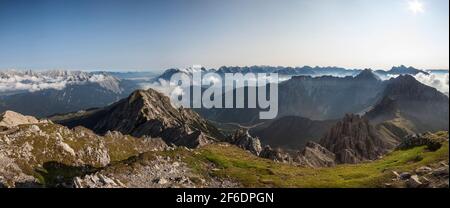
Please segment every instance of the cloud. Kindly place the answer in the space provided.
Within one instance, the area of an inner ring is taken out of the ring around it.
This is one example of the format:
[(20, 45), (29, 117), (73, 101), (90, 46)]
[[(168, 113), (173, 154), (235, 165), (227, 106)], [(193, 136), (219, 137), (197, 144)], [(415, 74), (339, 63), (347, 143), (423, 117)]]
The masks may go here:
[(180, 105), (178, 98), (180, 96), (185, 94), (184, 90), (182, 87), (178, 86), (174, 83), (172, 83), (163, 79), (159, 79), (158, 81), (152, 82), (145, 82), (139, 83), (139, 88), (145, 90), (150, 88), (162, 93), (170, 98), (174, 107), (179, 107)]
[(115, 92), (121, 92), (118, 80), (114, 77), (102, 74), (94, 74), (83, 72), (59, 71), (36, 72), (26, 71), (27, 72), (19, 71), (8, 71), (6, 72), (0, 72), (0, 92), (10, 92), (25, 91), (34, 92), (49, 89), (61, 90), (70, 85), (80, 85), (88, 83), (97, 83), (102, 87)]
[[(435, 88), (439, 91), (447, 95), (449, 95), (449, 73), (431, 73), (428, 75), (421, 73), (414, 75), (415, 79), (424, 84), (431, 87)], [(387, 80), (389, 79), (398, 77), (400, 75), (396, 75), (389, 74), (380, 76), (383, 80)]]
[(448, 95), (449, 93), (449, 73), (436, 73), (428, 75), (420, 73), (414, 76), (417, 80), (426, 85), (433, 87), (442, 92)]

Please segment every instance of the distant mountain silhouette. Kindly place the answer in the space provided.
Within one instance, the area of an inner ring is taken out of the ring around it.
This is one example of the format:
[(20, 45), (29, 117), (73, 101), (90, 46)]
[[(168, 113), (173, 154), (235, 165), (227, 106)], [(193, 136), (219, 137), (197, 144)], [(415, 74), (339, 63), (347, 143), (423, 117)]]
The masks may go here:
[[(363, 111), (373, 105), (376, 100), (377, 96), (383, 89), (384, 83), (370, 70), (365, 70), (355, 77), (348, 76), (343, 78), (328, 76), (317, 77), (303, 76), (296, 76), (289, 80), (279, 84), (278, 97), (279, 110), (278, 117), (291, 116), (298, 116), (315, 120), (325, 120), (342, 118), (347, 113), (358, 113)], [(203, 109), (197, 110), (200, 114), (209, 119), (220, 122), (253, 123), (259, 123), (259, 111), (262, 109), (243, 108), (245, 109)], [(247, 92), (248, 88), (243, 89)]]
[(399, 75), (415, 75), (421, 73), (428, 75), (429, 73), (425, 71), (417, 69), (413, 67), (407, 67), (403, 65), (397, 67), (395, 66), (393, 67), (389, 70), (388, 71), (378, 70), (375, 72), (382, 74)]

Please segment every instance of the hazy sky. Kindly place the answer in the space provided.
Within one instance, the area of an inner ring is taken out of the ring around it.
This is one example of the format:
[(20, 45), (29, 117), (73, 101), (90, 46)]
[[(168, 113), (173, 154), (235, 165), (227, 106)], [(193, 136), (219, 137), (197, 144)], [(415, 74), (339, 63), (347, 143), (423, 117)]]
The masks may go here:
[[(395, 65), (404, 64), (426, 69), (449, 69), (449, 0), (163, 0), (159, 1), (69, 0), (44, 1), (38, 0), (0, 0), (0, 69), (53, 69), (57, 68), (72, 69), (131, 69), (135, 70), (146, 69), (161, 70), (172, 67), (183, 67), (198, 64), (208, 67), (216, 67), (224, 65), (241, 66), (247, 65), (316, 66), (339, 66), (351, 68), (364, 68), (385, 69)], [(420, 7), (410, 8), (412, 1), (419, 1)]]

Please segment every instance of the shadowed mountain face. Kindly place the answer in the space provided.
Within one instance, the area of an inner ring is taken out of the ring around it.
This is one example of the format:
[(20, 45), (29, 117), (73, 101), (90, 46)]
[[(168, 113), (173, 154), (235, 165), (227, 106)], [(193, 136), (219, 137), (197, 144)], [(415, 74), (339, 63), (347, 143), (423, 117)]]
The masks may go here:
[(138, 137), (162, 137), (168, 144), (173, 143), (177, 145), (192, 147), (200, 146), (207, 143), (211, 137), (221, 139), (222, 135), (216, 128), (203, 119), (196, 113), (188, 109), (176, 108), (171, 105), (169, 98), (154, 90), (151, 89), (147, 90), (138, 90), (134, 92), (127, 98), (123, 99), (116, 103), (104, 108), (91, 111), (81, 114), (57, 118), (57, 122), (70, 127), (81, 125), (93, 130), (97, 133), (102, 134), (112, 130)]
[(384, 90), (379, 96), (380, 101), (369, 111), (363, 117), (352, 115), (348, 115), (341, 121), (336, 124), (322, 139), (320, 144), (331, 151), (336, 154), (336, 159), (338, 163), (356, 163), (366, 160), (373, 160), (391, 150), (399, 143), (404, 136), (415, 133), (422, 133), (428, 131), (433, 131), (448, 130), (449, 110), (449, 102), (448, 97), (435, 89), (419, 82), (409, 75), (404, 75), (387, 81)]
[(318, 142), (320, 139), (326, 132), (329, 129), (337, 122), (333, 120), (325, 121), (316, 121), (305, 118), (294, 116), (287, 116), (254, 128), (250, 132), (251, 134), (260, 138), (261, 142), (265, 145), (269, 145), (273, 147), (287, 149), (302, 149), (308, 141), (314, 141)]
[(434, 88), (425, 85), (419, 82), (409, 75), (404, 75), (388, 81), (384, 90), (379, 99), (380, 100), (366, 115), (374, 124), (387, 123), (394, 124), (411, 132), (420, 133), (427, 131), (431, 131), (448, 130), (449, 122), (449, 98)]
[[(315, 120), (325, 120), (342, 118), (347, 113), (359, 113), (374, 104), (377, 95), (383, 90), (383, 82), (370, 70), (365, 70), (355, 77), (346, 77), (342, 78), (329, 76), (318, 77), (314, 78), (309, 76), (298, 76), (279, 84), (278, 97), (279, 112), (277, 117), (292, 116), (298, 116)], [(243, 109), (205, 109), (197, 110), (200, 114), (209, 119), (219, 122), (252, 123), (260, 123), (259, 116), (260, 109), (245, 108)], [(248, 88), (243, 89), (247, 92)], [(248, 100), (244, 101), (247, 105)]]
[[(309, 119), (292, 116), (283, 117), (274, 121), (270, 121), (251, 129), (252, 134), (259, 137), (263, 144), (268, 144), (272, 146), (287, 149), (303, 148), (303, 146), (308, 140), (317, 141), (321, 138), (320, 144), (335, 154), (337, 163), (357, 163), (367, 160), (373, 160), (390, 151), (400, 142), (402, 138), (410, 134), (448, 130), (449, 112), (449, 98), (435, 89), (419, 82), (409, 75), (403, 75), (374, 86), (379, 88), (379, 94), (367, 96), (365, 100), (369, 100), (374, 103), (362, 116), (350, 114), (345, 116), (340, 122), (330, 120), (326, 121), (313, 121)], [(369, 71), (365, 71), (354, 79), (374, 80), (373, 74)], [(333, 95), (329, 94), (321, 103), (333, 100)], [(354, 94), (355, 97), (363, 97), (368, 95)], [(302, 89), (300, 85), (295, 89)], [(357, 98), (353, 98), (353, 104)], [(299, 108), (300, 111), (305, 108)], [(315, 93), (312, 93), (313, 98)]]
[(337, 119), (342, 117), (347, 113), (357, 113), (362, 111), (371, 105), (375, 97), (382, 88), (382, 83), (376, 75), (369, 70), (365, 70), (355, 77), (347, 77), (343, 78), (329, 77), (328, 76), (315, 78), (307, 77), (294, 77), (293, 79), (280, 84), (279, 99), (280, 112), (278, 116), (285, 116), (294, 115), (317, 120)]
[(421, 73), (425, 74), (429, 74), (428, 72), (414, 68), (415, 67), (407, 67), (403, 65), (396, 67), (395, 66), (393, 67), (388, 71), (381, 71), (379, 70), (375, 72), (385, 74), (398, 75), (405, 75), (403, 74), (415, 75)]
[(198, 69), (190, 68), (182, 69), (174, 68), (168, 69), (161, 74), (161, 75), (154, 79), (155, 81), (162, 80), (169, 81), (173, 75), (177, 73), (181, 73), (186, 75), (191, 76), (195, 70), (199, 70), (203, 73), (213, 72), (218, 74), (222, 76), (227, 73), (240, 73), (244, 74), (251, 73), (277, 73), (283, 76), (297, 76), (301, 75), (318, 76), (328, 75), (341, 76), (353, 76), (361, 72), (363, 70), (355, 69), (348, 69), (337, 67), (312, 67), (308, 66), (300, 67), (286, 67), (260, 66), (238, 67), (233, 67), (223, 66), (217, 69), (210, 69), (202, 68)]
[[(292, 79), (279, 84), (279, 108), (278, 118), (296, 116), (313, 120), (333, 120), (342, 118), (347, 113), (363, 114), (367, 111), (367, 117), (371, 123), (378, 124), (383, 123), (384, 127), (398, 132), (397, 137), (406, 133), (421, 133), (425, 131), (431, 131), (448, 130), (449, 113), (448, 108), (449, 101), (447, 96), (435, 89), (419, 82), (409, 75), (403, 75), (383, 82), (370, 70), (365, 70), (355, 77), (340, 78), (327, 76), (314, 78), (306, 76), (293, 77)], [(201, 109), (197, 111), (205, 117), (218, 122), (248, 124), (253, 124), (266, 122), (259, 120), (259, 109), (245, 108), (243, 109)], [(288, 130), (288, 124), (287, 127), (277, 128), (276, 132), (286, 132), (280, 129)], [(296, 129), (305, 129), (304, 125), (297, 125)], [(264, 135), (259, 135), (265, 143)], [(258, 132), (263, 131), (259, 127)], [(276, 146), (281, 144), (272, 143)], [(273, 121), (274, 125), (279, 123)], [(392, 121), (387, 123), (384, 121)]]

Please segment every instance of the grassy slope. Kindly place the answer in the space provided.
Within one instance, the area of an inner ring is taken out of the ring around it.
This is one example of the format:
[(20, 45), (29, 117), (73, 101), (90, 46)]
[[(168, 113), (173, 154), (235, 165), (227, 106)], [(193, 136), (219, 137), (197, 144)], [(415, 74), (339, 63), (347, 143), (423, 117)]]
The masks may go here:
[[(423, 165), (431, 165), (440, 161), (449, 161), (449, 155), (448, 142), (444, 142), (442, 147), (437, 152), (429, 152), (425, 147), (418, 147), (403, 151), (395, 151), (376, 161), (354, 165), (341, 165), (331, 168), (314, 169), (298, 167), (277, 163), (254, 156), (234, 146), (218, 145), (209, 145), (199, 150), (191, 157), (185, 157), (186, 162), (203, 174), (211, 174), (215, 176), (233, 179), (241, 183), (246, 187), (304, 187), (308, 188), (333, 187), (381, 187), (394, 176), (390, 170), (401, 171), (411, 171)], [(217, 169), (211, 170), (207, 164), (210, 162), (214, 163)], [(437, 135), (440, 136), (448, 137), (448, 132), (442, 132)]]

